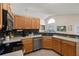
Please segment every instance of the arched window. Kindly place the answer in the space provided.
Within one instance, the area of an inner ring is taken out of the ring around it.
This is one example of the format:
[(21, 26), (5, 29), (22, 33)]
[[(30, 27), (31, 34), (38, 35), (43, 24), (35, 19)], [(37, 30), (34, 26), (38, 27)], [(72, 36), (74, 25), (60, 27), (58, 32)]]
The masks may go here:
[(48, 24), (55, 23), (55, 19), (51, 18), (50, 18), (48, 22)]

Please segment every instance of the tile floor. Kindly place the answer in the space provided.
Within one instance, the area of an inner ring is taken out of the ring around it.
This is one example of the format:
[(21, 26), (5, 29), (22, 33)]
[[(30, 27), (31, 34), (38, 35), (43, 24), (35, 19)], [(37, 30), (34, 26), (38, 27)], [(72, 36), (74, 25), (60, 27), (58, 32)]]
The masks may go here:
[(31, 53), (24, 55), (27, 56), (60, 56), (60, 55), (53, 51), (49, 50), (38, 50), (38, 51)]

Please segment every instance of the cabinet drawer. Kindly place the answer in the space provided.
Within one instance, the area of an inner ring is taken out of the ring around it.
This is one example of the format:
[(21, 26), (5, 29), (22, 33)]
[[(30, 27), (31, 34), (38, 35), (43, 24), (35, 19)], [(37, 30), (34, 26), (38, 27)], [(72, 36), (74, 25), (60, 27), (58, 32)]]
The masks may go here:
[(62, 43), (64, 43), (74, 46), (76, 45), (76, 42), (69, 41), (65, 40), (62, 40)]

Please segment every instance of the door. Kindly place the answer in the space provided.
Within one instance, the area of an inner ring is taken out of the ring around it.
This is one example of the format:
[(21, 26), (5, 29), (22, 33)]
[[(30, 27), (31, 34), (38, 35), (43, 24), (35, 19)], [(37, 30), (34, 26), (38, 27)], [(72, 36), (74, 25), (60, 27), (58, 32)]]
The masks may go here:
[(40, 19), (38, 18), (32, 18), (32, 29), (39, 29), (40, 27)]
[(15, 15), (14, 20), (14, 29), (24, 29), (25, 21), (25, 20), (24, 16), (21, 16)]
[(55, 50), (59, 53), (61, 53), (61, 39), (55, 38)]
[(2, 7), (4, 10), (8, 10), (8, 3), (2, 3)]
[(26, 53), (32, 52), (33, 48), (33, 43), (32, 38), (27, 38), (22, 40), (23, 48), (23, 52)]
[(42, 40), (42, 48), (52, 49), (52, 38), (47, 36), (44, 36)]
[(37, 26), (36, 29), (40, 29), (40, 20), (41, 19), (37, 18), (36, 23)]
[(32, 29), (36, 29), (37, 27), (36, 19), (34, 18), (32, 18)]
[(62, 55), (67, 56), (75, 56), (76, 54), (76, 47), (75, 42), (74, 42), (63, 40), (62, 43)]
[(25, 29), (31, 29), (32, 27), (31, 19), (32, 21), (31, 17), (27, 16), (29, 17), (25, 17)]

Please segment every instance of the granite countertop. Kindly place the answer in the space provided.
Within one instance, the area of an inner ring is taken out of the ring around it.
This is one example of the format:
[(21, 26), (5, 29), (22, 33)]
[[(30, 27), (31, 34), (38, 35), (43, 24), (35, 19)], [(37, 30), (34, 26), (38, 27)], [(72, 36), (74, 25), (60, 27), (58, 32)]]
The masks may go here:
[(59, 38), (63, 40), (67, 40), (75, 42), (79, 42), (79, 39), (75, 38), (71, 38), (62, 36), (55, 35), (51, 37)]
[(42, 37), (42, 35), (36, 35), (32, 36), (26, 36), (21, 39), (29, 38), (33, 38)]
[[(32, 36), (19, 37), (16, 37), (12, 39), (4, 41), (3, 43), (8, 43), (20, 41), (23, 39), (28, 38), (33, 38), (42, 37), (42, 35), (34, 35)], [(67, 40), (75, 42), (79, 42), (79, 39), (75, 38), (71, 38), (62, 36), (56, 35), (52, 35), (54, 36), (49, 36), (52, 37), (59, 38), (65, 40)]]
[(17, 51), (5, 54), (1, 55), (2, 56), (23, 56), (23, 54), (22, 50), (18, 50), (20, 51)]
[(20, 41), (23, 39), (27, 38), (31, 38), (42, 37), (41, 35), (33, 35), (35, 36), (31, 36), (19, 37), (15, 37), (9, 40), (7, 40), (3, 41), (3, 44), (8, 43)]
[(8, 43), (14, 42), (21, 41), (21, 39), (24, 37), (14, 37), (16, 38), (11, 38), (13, 39), (3, 41), (3, 44)]

